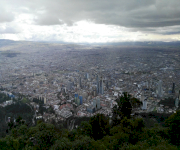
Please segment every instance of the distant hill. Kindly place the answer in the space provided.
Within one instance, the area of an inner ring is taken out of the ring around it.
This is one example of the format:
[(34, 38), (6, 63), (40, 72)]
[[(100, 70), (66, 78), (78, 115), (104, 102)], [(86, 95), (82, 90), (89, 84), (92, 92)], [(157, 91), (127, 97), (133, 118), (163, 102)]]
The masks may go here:
[(7, 46), (5, 45), (9, 45), (19, 42), (17, 41), (9, 40), (5, 39), (0, 39), (0, 47)]
[(173, 48), (173, 47), (175, 48), (180, 47), (180, 41), (167, 42), (157, 41), (150, 41), (142, 42), (144, 41), (140, 42), (139, 41), (131, 42), (133, 41), (127, 42), (119, 42), (103, 43), (75, 43), (59, 41), (16, 41), (5, 39), (0, 39), (0, 47), (1, 47), (13, 44), (17, 44), (32, 43), (37, 43), (35, 44), (39, 43), (44, 44), (42, 43), (47, 44), (47, 43), (51, 44), (49, 43), (65, 44), (86, 45), (101, 45), (122, 46), (120, 45), (125, 46), (147, 46), (154, 47), (152, 46), (161, 47), (166, 47)]

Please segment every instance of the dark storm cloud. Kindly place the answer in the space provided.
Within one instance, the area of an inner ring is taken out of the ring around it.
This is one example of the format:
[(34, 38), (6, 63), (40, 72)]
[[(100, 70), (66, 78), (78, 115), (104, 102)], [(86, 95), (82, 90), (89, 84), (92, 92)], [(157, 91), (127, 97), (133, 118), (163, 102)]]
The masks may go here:
[[(43, 3), (38, 3), (42, 5), (46, 11), (44, 14), (46, 18), (38, 14), (37, 14), (39, 21), (36, 22), (42, 25), (48, 25), (60, 23), (59, 19), (68, 24), (72, 24), (74, 22), (82, 20), (90, 20), (96, 23), (116, 25), (132, 28), (160, 27), (179, 25), (180, 23), (180, 11), (179, 7), (180, 5), (180, 1), (176, 0), (167, 1), (167, 0), (127, 0), (115, 0), (111, 1), (93, 0), (68, 0), (64, 1), (56, 0), (46, 1)], [(53, 17), (53, 21), (51, 20)]]
[[(180, 25), (180, 0), (110, 0), (50, 0), (33, 0), (29, 1), (21, 0), (16, 0), (16, 3), (14, 3), (14, 0), (7, 0), (9, 1), (1, 0), (4, 2), (0, 2), (1, 5), (5, 4), (8, 6), (14, 7), (14, 10), (20, 13), (26, 12), (35, 16), (35, 24), (42, 25), (56, 25), (61, 24), (74, 25), (75, 22), (83, 20), (89, 20), (99, 24), (114, 25), (123, 26), (133, 31), (137, 31), (158, 32), (157, 28), (164, 27), (168, 28), (174, 26)], [(0, 22), (5, 21), (10, 21), (13, 19), (13, 15), (9, 15), (6, 11), (0, 14)], [(173, 31), (166, 29), (169, 34), (175, 32), (179, 31)], [(27, 7), (27, 10), (23, 9)]]
[(146, 33), (151, 33), (165, 35), (169, 35), (180, 34), (180, 25), (178, 25), (176, 26), (161, 27), (155, 27), (157, 28), (152, 27), (140, 28), (132, 28), (128, 30), (131, 32), (135, 32), (140, 31)]

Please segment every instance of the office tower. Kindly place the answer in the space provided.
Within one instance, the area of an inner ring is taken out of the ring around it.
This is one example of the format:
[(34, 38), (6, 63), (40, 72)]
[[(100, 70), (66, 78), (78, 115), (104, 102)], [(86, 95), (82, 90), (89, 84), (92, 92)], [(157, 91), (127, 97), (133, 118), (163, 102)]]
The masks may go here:
[(81, 79), (81, 77), (79, 77), (79, 84), (80, 88), (82, 88)]
[(159, 80), (158, 85), (158, 96), (161, 97), (162, 97), (162, 82), (163, 81)]
[(98, 74), (96, 79), (97, 85), (97, 95), (99, 92), (99, 78)]
[(80, 101), (80, 105), (84, 104), (83, 103), (83, 97), (81, 96), (79, 96)]
[(93, 106), (96, 110), (97, 108), (96, 99), (93, 99)]
[(67, 89), (70, 90), (72, 89), (73, 83), (69, 81), (67, 85)]
[(44, 99), (44, 104), (46, 104), (47, 103), (46, 96)]
[(86, 79), (89, 79), (89, 73), (86, 73)]
[(172, 90), (172, 94), (176, 93), (175, 92), (175, 83), (173, 83)]
[(81, 99), (77, 98), (77, 103), (78, 107), (80, 104), (80, 100)]
[(105, 85), (107, 89), (109, 88), (108, 84), (108, 80), (105, 80)]
[(97, 107), (97, 109), (100, 109), (100, 101), (99, 97), (96, 101)]
[(112, 85), (112, 82), (110, 81), (108, 81), (108, 87), (109, 89)]
[(95, 108), (92, 106), (88, 106), (87, 108), (87, 112), (92, 113), (96, 112), (95, 111)]
[(103, 90), (104, 84), (103, 86), (103, 81), (102, 76), (99, 84), (100, 86), (99, 92), (100, 94), (104, 94), (104, 88)]
[(93, 96), (96, 96), (97, 94), (96, 90), (93, 90)]
[(179, 98), (176, 98), (175, 103), (175, 107), (178, 107), (179, 103)]
[(110, 105), (111, 104), (110, 108), (112, 109), (113, 107), (113, 103), (111, 99)]
[(142, 109), (145, 110), (147, 109), (147, 101), (146, 98), (143, 102), (143, 104)]
[(77, 105), (78, 94), (75, 94), (75, 102)]
[(145, 98), (144, 96), (144, 92), (141, 96), (140, 101), (143, 102)]

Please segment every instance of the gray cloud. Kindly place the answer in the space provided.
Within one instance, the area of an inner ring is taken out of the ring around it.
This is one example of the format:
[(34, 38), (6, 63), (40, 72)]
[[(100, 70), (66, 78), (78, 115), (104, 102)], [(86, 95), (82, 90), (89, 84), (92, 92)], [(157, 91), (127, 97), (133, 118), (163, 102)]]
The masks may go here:
[(37, 23), (35, 24), (42, 25), (54, 25), (63, 24), (63, 22), (59, 20), (59, 18), (55, 15), (45, 14), (41, 14), (43, 15), (40, 15), (36, 18), (33, 20)]
[[(63, 21), (68, 24), (72, 24), (73, 22), (82, 20), (86, 19), (87, 20), (91, 20), (97, 23), (116, 25), (125, 26), (125, 27), (134, 28), (142, 27), (143, 28), (150, 27), (154, 27), (171, 26), (180, 24), (180, 10), (178, 6), (180, 6), (180, 1), (174, 0), (170, 1), (150, 0), (152, 1), (136, 0), (127, 1), (123, 0), (106, 1), (94, 0), (75, 0), (77, 1), (71, 0), (64, 1), (58, 0), (54, 0), (50, 1), (45, 1), (42, 6), (43, 6), (45, 11), (44, 16), (47, 16), (46, 19), (42, 15), (36, 14), (38, 16), (39, 22), (37, 21), (41, 26), (44, 22), (44, 25), (48, 25), (60, 23), (59, 19)], [(50, 19), (53, 18), (53, 21)]]
[[(180, 25), (180, 0), (114, 0), (110, 1), (106, 0), (34, 0), (28, 1), (20, 0), (16, 0), (15, 4), (13, 0), (7, 0), (9, 1), (1, 0), (4, 2), (0, 2), (0, 4), (8, 6), (18, 13), (22, 13), (24, 12), (32, 14), (36, 16), (34, 20), (36, 25), (56, 25), (61, 24), (74, 25), (75, 22), (83, 20), (89, 20), (99, 24), (115, 25), (122, 26), (129, 28), (130, 31), (138, 31), (155, 33), (164, 34), (173, 34), (179, 32), (179, 28), (169, 28), (171, 27)], [(4, 10), (0, 17), (0, 22), (13, 20), (13, 15)], [(161, 31), (159, 31), (159, 28), (165, 28)]]
[(16, 26), (6, 25), (4, 27), (0, 26), (0, 34), (13, 34), (20, 33), (20, 28)]
[(1, 6), (3, 5), (0, 5), (0, 23), (6, 22), (10, 22), (14, 20), (14, 14), (12, 12), (8, 11)]

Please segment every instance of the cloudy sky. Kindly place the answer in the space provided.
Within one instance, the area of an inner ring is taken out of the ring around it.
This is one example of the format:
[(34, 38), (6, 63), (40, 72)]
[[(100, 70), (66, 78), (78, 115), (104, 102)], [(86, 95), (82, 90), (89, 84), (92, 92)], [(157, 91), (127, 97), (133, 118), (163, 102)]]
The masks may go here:
[(53, 41), (76, 42), (74, 43), (83, 42), (94, 43), (103, 42), (101, 43), (110, 42), (133, 41), (180, 41), (180, 0), (0, 0), (0, 39), (24, 40), (33, 41)]

